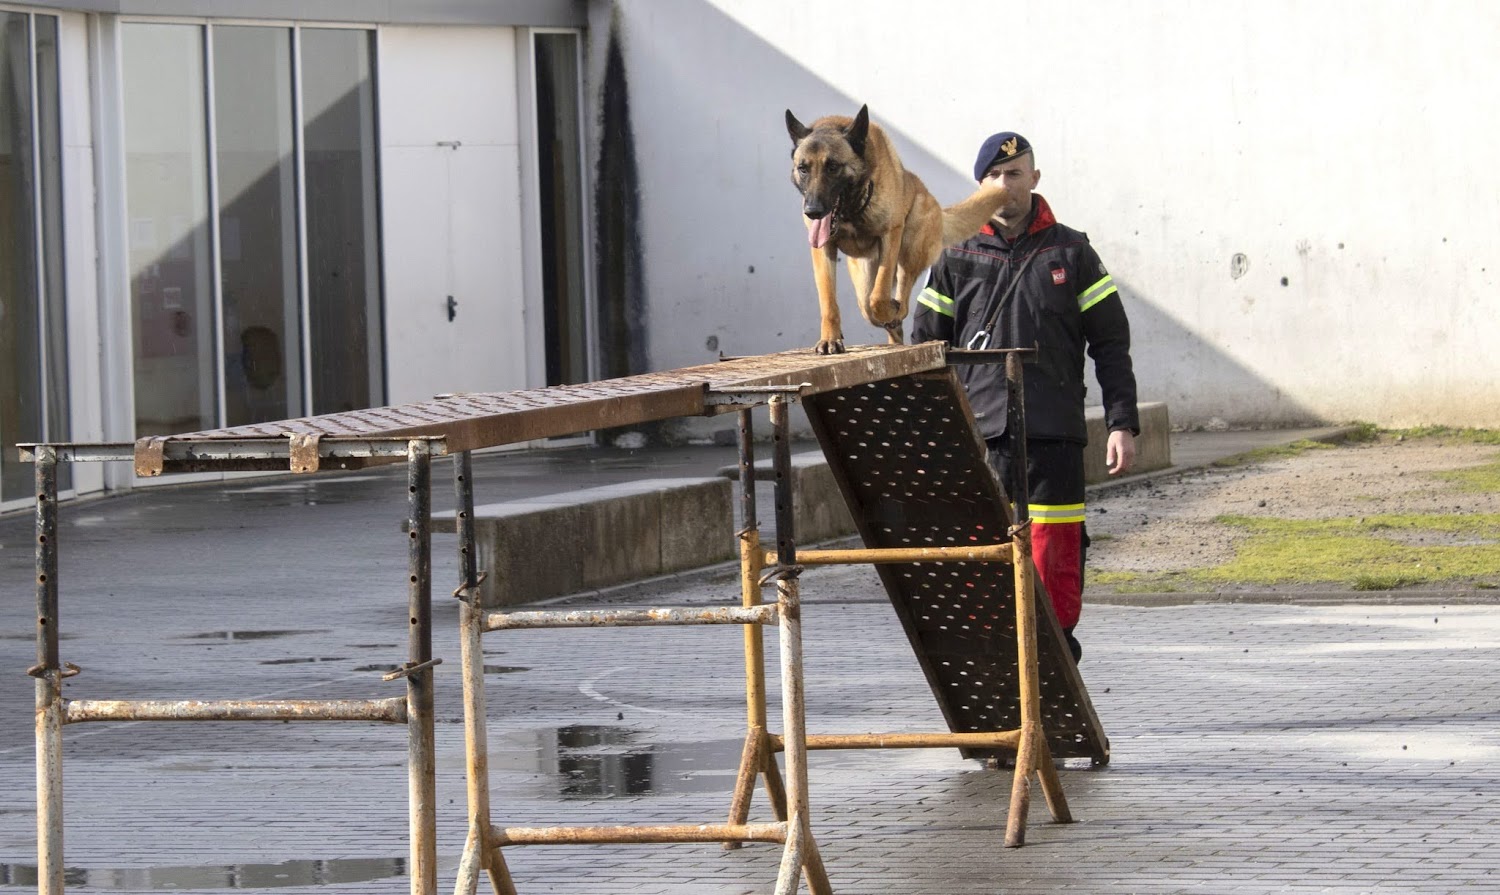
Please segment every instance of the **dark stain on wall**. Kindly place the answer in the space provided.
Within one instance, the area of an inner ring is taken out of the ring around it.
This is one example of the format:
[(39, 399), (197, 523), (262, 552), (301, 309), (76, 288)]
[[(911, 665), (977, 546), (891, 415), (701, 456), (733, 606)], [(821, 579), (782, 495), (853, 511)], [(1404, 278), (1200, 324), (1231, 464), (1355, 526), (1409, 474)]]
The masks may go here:
[(636, 159), (627, 79), (621, 46), (620, 23), (617, 13), (611, 29), (603, 77), (601, 105), (600, 150), (595, 182), (596, 245), (601, 374), (606, 379), (648, 371), (647, 317), (640, 232), (639, 172)]

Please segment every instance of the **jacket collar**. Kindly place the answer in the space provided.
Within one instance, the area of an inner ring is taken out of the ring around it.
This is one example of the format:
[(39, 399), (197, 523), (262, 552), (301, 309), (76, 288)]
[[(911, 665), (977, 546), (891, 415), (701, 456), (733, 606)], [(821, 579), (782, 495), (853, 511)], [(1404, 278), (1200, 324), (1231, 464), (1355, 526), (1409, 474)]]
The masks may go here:
[[(1029, 217), (1029, 222), (1024, 235), (1034, 235), (1055, 225), (1057, 221), (1048, 203), (1042, 195), (1033, 193), (1032, 198), (1032, 207)], [(988, 235), (1002, 238), (992, 222), (984, 225), (981, 232)]]

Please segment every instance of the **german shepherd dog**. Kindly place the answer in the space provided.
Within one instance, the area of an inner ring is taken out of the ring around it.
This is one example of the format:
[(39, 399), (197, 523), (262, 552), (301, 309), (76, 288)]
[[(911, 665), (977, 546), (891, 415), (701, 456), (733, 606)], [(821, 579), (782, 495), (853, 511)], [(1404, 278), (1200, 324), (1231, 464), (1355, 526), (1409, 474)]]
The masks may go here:
[(866, 105), (854, 116), (824, 116), (805, 126), (787, 109), (785, 122), (794, 145), (792, 181), (801, 193), (821, 314), (820, 338), (814, 349), (819, 354), (843, 353), (844, 347), (836, 291), (837, 252), (844, 252), (861, 311), (868, 323), (885, 328), (890, 345), (903, 343), (902, 327), (917, 276), (936, 261), (943, 248), (960, 243), (977, 233), (1008, 197), (1004, 189), (984, 186), (961, 202), (944, 210), (916, 175), (904, 169), (891, 141), (879, 126), (871, 123)]

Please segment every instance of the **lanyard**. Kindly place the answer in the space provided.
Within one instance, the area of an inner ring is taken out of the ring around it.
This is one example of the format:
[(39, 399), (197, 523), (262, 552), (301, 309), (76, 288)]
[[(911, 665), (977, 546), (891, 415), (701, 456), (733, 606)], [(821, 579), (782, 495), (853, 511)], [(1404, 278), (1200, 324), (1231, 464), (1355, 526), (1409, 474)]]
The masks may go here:
[(993, 331), (1000, 315), (1013, 295), (1031, 261), (1042, 250), (1038, 249), (1033, 251), (1025, 258), (1011, 281), (996, 302), (992, 312), (980, 331), (971, 338), (965, 347), (970, 350), (983, 350), (989, 347)]

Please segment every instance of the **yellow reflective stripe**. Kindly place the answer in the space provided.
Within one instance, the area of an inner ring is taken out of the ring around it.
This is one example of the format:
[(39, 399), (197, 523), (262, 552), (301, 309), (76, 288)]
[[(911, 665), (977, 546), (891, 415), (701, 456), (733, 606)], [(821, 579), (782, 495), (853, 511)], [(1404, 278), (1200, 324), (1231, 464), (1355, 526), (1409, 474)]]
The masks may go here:
[(1085, 521), (1085, 503), (1062, 505), (1029, 504), (1028, 509), (1034, 524), (1076, 523)]
[(1086, 311), (1109, 295), (1118, 292), (1110, 275), (1106, 274), (1105, 276), (1082, 292), (1079, 296), (1080, 311)]
[(938, 313), (951, 318), (955, 316), (953, 300), (930, 287), (926, 287), (918, 297), (919, 303)]

